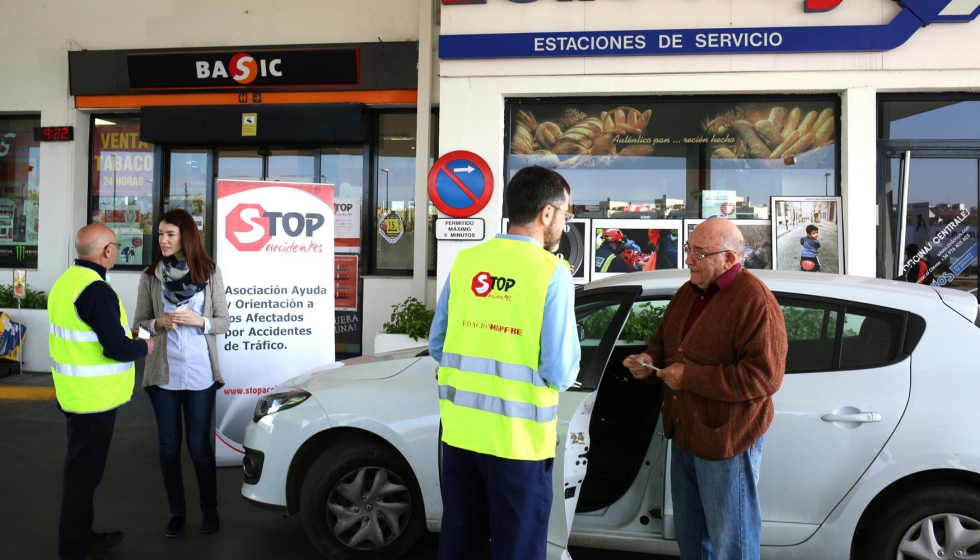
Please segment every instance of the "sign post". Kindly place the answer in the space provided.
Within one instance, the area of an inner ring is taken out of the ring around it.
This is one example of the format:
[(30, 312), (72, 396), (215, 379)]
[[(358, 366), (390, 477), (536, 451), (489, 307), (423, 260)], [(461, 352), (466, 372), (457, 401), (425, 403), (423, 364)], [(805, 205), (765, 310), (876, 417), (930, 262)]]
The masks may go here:
[(216, 253), (225, 281), (231, 328), (219, 343), (219, 354), (226, 385), (216, 394), (217, 434), (216, 458), (221, 466), (240, 462), (245, 428), (251, 420), (257, 398), (271, 391), (284, 380), (329, 364), (335, 360), (334, 313), (335, 291), (329, 271), (334, 269), (334, 202), (332, 185), (218, 180)]

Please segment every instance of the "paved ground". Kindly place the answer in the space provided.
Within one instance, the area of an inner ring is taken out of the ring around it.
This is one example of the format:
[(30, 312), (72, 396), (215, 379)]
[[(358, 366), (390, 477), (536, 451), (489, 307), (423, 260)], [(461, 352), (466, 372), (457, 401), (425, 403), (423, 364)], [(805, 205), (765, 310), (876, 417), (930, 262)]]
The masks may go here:
[[(242, 476), (239, 468), (219, 468), (218, 476), (221, 531), (207, 536), (199, 531), (200, 516), (192, 513), (184, 537), (166, 540), (161, 533), (169, 517), (157, 458), (156, 431), (149, 402), (142, 390), (137, 390), (131, 403), (120, 409), (104, 480), (96, 495), (96, 530), (124, 530), (125, 541), (106, 556), (111, 560), (172, 560), (176, 558), (215, 560), (322, 559), (308, 540), (299, 517), (282, 518), (276, 514), (260, 510), (244, 502), (239, 493)], [(57, 523), (60, 505), (62, 467), (66, 447), (65, 422), (52, 401), (0, 400), (0, 444), (3, 450), (0, 475), (0, 559), (56, 560)], [(572, 551), (575, 560), (668, 560), (664, 557), (581, 549)], [(407, 558), (414, 560), (429, 560), (437, 557), (438, 535), (428, 535)], [(190, 492), (196, 489), (192, 467), (185, 453), (185, 480)], [(197, 500), (188, 493), (189, 503)]]

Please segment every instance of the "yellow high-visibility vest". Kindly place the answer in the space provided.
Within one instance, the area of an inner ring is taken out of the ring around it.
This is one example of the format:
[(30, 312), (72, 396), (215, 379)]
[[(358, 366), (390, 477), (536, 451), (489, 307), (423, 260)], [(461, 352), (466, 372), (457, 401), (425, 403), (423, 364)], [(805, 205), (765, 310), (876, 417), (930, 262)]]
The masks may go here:
[(541, 327), (548, 284), (560, 260), (534, 243), (503, 238), (496, 238), (460, 253), (456, 258), (450, 277), (449, 319), (438, 378), (444, 442), (458, 448), (509, 459), (522, 460), (540, 460), (554, 457), (557, 439), (558, 391), (547, 385), (539, 373)]
[[(49, 348), (52, 373), (58, 401), (64, 411), (76, 413), (91, 413), (111, 410), (131, 400), (135, 379), (134, 362), (119, 362), (103, 356), (103, 348), (92, 328), (78, 317), (74, 303), (84, 289), (94, 282), (104, 281), (96, 271), (82, 266), (72, 266), (57, 280), (50, 292), (48, 300), (49, 330)], [(121, 302), (119, 308), (121, 325), (131, 339), (126, 313)]]

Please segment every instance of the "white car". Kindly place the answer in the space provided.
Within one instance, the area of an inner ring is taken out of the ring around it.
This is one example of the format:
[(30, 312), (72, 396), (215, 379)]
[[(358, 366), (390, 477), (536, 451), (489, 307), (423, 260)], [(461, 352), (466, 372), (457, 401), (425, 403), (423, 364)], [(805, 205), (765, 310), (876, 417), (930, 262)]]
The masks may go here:
[[(786, 377), (775, 398), (776, 417), (765, 439), (760, 480), (763, 558), (827, 560), (854, 558), (980, 558), (980, 439), (973, 430), (980, 427), (977, 301), (970, 293), (883, 280), (797, 272), (755, 271), (781, 302), (789, 337)], [(288, 515), (301, 513), (310, 538), (321, 552), (334, 559), (396, 558), (412, 546), (424, 530), (439, 531), (442, 512), (439, 470), (439, 422), (435, 360), (427, 356), (402, 359), (356, 359), (339, 368), (294, 378), (260, 400), (245, 437), (243, 497)], [(583, 349), (577, 386), (561, 395), (554, 487), (556, 500), (549, 529), (549, 558), (568, 558), (567, 545), (677, 555), (669, 479), (669, 447), (661, 429), (662, 386), (635, 382), (621, 364), (625, 355), (642, 350), (672, 293), (690, 278), (687, 271), (626, 274), (593, 283), (576, 293), (576, 317)]]

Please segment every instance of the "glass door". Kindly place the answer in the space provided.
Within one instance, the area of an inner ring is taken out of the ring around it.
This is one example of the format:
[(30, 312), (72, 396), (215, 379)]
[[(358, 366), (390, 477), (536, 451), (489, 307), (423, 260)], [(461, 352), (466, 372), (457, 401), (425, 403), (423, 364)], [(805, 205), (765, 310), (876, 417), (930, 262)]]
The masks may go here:
[(977, 212), (980, 199), (980, 151), (962, 150), (916, 149), (911, 145), (907, 148), (886, 148), (879, 151), (878, 220), (878, 276), (949, 287), (977, 294), (978, 288), (978, 265)]

